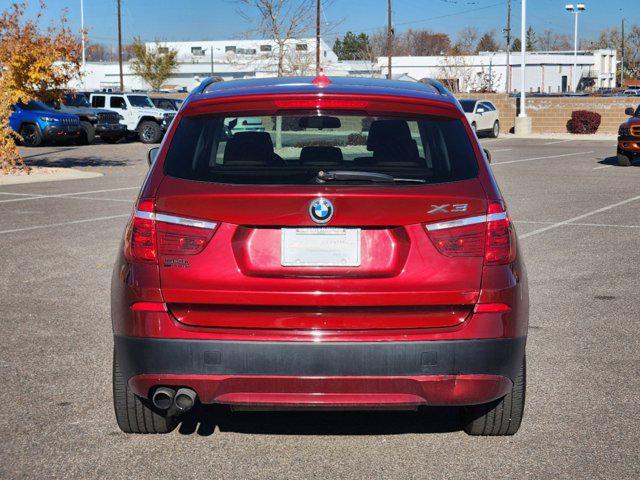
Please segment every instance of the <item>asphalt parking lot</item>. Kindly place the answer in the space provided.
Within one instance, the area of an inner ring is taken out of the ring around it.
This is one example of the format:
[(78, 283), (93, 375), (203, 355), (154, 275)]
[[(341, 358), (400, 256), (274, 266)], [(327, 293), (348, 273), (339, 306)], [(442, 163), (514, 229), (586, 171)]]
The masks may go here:
[(516, 436), (507, 438), (470, 437), (458, 430), (447, 408), (411, 412), (229, 413), (217, 408), (195, 416), (168, 436), (135, 436), (119, 433), (112, 410), (111, 389), (112, 338), (108, 304), (111, 268), (132, 203), (146, 171), (145, 146), (139, 143), (26, 149), (23, 154), (34, 164), (77, 167), (105, 173), (98, 178), (0, 187), (0, 306), (2, 327), (0, 381), (2, 440), (0, 447), (1, 478), (392, 478), (640, 478), (640, 351), (638, 286), (640, 282), (640, 167), (619, 167), (614, 164), (614, 142), (502, 138), (482, 141), (493, 152), (493, 168), (517, 226), (528, 269), (531, 300), (527, 404), (522, 428)]

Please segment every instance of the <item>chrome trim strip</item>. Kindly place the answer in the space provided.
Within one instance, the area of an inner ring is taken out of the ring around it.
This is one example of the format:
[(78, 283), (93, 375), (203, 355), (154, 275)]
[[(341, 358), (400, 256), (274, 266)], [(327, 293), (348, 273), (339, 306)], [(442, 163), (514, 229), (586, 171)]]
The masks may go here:
[(147, 212), (136, 210), (134, 215), (139, 218), (153, 220), (166, 223), (188, 226), (206, 229), (214, 229), (218, 226), (217, 222), (213, 222), (191, 219), (164, 214)]
[(148, 212), (136, 210), (134, 215), (138, 218), (152, 220), (156, 219), (155, 218), (155, 214), (151, 212)]
[(432, 231), (458, 227), (476, 224), (480, 223), (484, 223), (488, 220), (486, 215), (479, 215), (481, 216), (468, 217), (449, 221), (430, 224), (426, 225), (427, 230)]
[(507, 219), (507, 213), (505, 212), (498, 212), (500, 213), (495, 213), (487, 215), (487, 221), (494, 221), (503, 220)]
[(465, 226), (493, 221), (504, 220), (508, 217), (506, 212), (500, 212), (487, 215), (483, 215), (463, 218), (449, 221), (430, 224), (425, 225), (428, 231), (434, 231)]
[(185, 218), (169, 215), (163, 214), (156, 214), (155, 216), (157, 221), (168, 223), (181, 225), (194, 227), (206, 229), (212, 229), (216, 228), (217, 224), (216, 222), (212, 222)]

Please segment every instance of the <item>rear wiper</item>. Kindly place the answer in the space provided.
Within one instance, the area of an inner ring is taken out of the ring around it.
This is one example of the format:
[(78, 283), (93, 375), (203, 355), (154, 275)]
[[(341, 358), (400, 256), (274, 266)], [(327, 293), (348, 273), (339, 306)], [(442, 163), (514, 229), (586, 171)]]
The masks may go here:
[(316, 180), (318, 183), (322, 183), (334, 181), (365, 181), (385, 183), (426, 183), (426, 180), (422, 179), (396, 178), (390, 175), (381, 173), (362, 171), (338, 170), (332, 171), (321, 171), (317, 173)]

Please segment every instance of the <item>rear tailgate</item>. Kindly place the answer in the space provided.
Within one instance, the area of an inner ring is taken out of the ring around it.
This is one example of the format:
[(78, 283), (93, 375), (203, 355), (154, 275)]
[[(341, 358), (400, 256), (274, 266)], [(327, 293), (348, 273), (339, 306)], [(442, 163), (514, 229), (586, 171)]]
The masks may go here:
[[(438, 252), (426, 232), (424, 224), (486, 213), (486, 202), (480, 182), (476, 179), (448, 184), (404, 187), (253, 187), (212, 184), (166, 177), (157, 194), (156, 212), (217, 222), (219, 226), (210, 242), (200, 254), (184, 257), (188, 262), (175, 262), (172, 256), (160, 256), (161, 285), (165, 300), (178, 320), (189, 325), (264, 328), (407, 328), (449, 326), (463, 322), (479, 295), (483, 257), (447, 257)], [(335, 211), (330, 228), (358, 229), (360, 233), (360, 264), (356, 266), (283, 266), (282, 228), (323, 228), (312, 221), (309, 214), (309, 203), (320, 196), (332, 201)], [(451, 213), (452, 205), (464, 205), (464, 213)]]

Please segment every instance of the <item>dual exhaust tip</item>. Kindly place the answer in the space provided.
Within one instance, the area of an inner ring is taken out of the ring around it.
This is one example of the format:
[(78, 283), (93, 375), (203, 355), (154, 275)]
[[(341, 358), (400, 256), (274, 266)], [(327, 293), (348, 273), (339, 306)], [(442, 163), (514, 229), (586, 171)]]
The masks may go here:
[(181, 388), (176, 391), (175, 389), (167, 387), (159, 387), (154, 392), (152, 396), (152, 402), (155, 407), (162, 410), (167, 410), (173, 407), (179, 412), (182, 413), (189, 411), (195, 404), (197, 395), (196, 392), (188, 388)]

